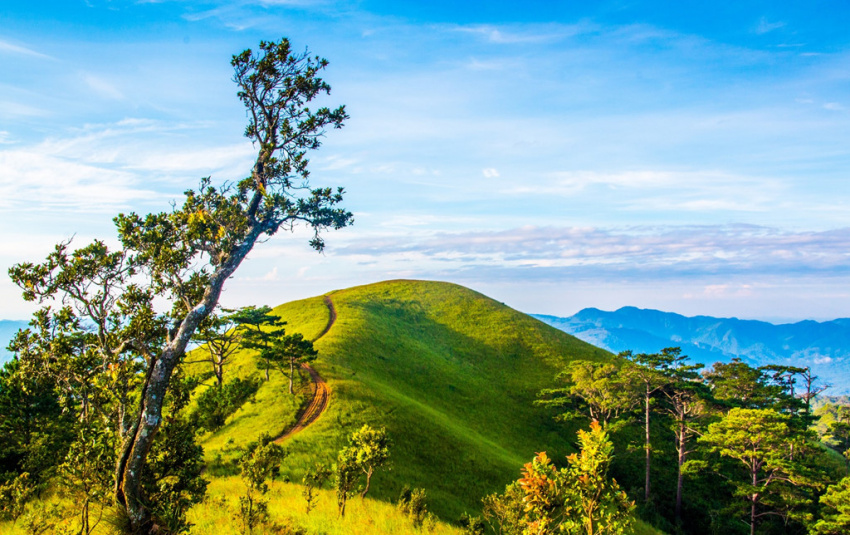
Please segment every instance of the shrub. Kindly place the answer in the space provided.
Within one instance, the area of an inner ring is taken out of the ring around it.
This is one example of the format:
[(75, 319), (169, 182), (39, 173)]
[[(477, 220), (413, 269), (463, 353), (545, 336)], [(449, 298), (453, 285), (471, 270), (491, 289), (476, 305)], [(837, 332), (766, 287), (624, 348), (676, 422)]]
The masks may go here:
[(401, 492), (398, 503), (398, 507), (400, 511), (411, 519), (414, 527), (419, 528), (429, 519), (430, 515), (427, 510), (427, 496), (424, 489), (418, 488), (412, 490), (406, 485)]
[(241, 407), (259, 389), (259, 383), (254, 380), (237, 378), (221, 386), (209, 388), (199, 395), (196, 408), (191, 417), (191, 421), (199, 428), (211, 432), (220, 429), (225, 423), (227, 418)]

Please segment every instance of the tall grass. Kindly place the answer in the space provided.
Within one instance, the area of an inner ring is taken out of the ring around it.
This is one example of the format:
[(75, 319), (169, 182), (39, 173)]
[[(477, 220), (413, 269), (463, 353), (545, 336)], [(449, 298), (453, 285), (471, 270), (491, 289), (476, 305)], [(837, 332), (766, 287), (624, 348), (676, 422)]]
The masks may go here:
[[(460, 535), (460, 530), (441, 521), (435, 521), (432, 528), (415, 529), (411, 520), (400, 512), (394, 504), (366, 498), (365, 500), (355, 497), (349, 500), (344, 518), (338, 518), (335, 493), (330, 490), (319, 490), (315, 508), (309, 514), (305, 513), (305, 501), (301, 493), (302, 486), (278, 481), (272, 483), (268, 494), (270, 523), (253, 531), (259, 535), (281, 533), (280, 527), (299, 528), (311, 535), (372, 535), (376, 534), (423, 535), (430, 533), (437, 535)], [(216, 533), (239, 533), (240, 524), (236, 516), (239, 494), (243, 492), (243, 484), (239, 477), (216, 478), (210, 485), (206, 502), (193, 508), (188, 519), (195, 524), (191, 533), (205, 534)]]

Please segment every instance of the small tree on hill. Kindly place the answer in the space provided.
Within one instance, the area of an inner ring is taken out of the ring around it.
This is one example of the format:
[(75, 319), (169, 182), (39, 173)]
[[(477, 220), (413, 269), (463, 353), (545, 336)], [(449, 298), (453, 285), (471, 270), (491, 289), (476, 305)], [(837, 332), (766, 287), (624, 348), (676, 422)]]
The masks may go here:
[(661, 372), (667, 377), (667, 384), (660, 390), (665, 400), (664, 409), (673, 419), (673, 433), (677, 457), (677, 480), (675, 504), (675, 514), (677, 522), (681, 522), (681, 518), (684, 484), (684, 467), (687, 457), (691, 452), (691, 438), (698, 433), (698, 422), (708, 411), (707, 402), (710, 396), (710, 391), (703, 381), (699, 371), (704, 366), (700, 364), (689, 364), (687, 356), (682, 355), (679, 347), (664, 349), (668, 359)]
[[(80, 521), (80, 535), (91, 534), (102, 518), (103, 510), (108, 502), (108, 497), (112, 489), (111, 470), (114, 466), (115, 461), (113, 437), (109, 431), (96, 424), (79, 427), (80, 438), (72, 444), (65, 461), (60, 468), (60, 475), (63, 487), (67, 489), (77, 507)], [(94, 507), (96, 511), (94, 520), (91, 513)]]
[(358, 483), (360, 468), (353, 453), (350, 449), (346, 448), (339, 452), (336, 464), (334, 468), (335, 478), (335, 485), (338, 509), (338, 517), (342, 518), (345, 514), (345, 510), (348, 498), (354, 493)]
[(677, 356), (674, 348), (665, 348), (660, 353), (648, 354), (643, 353), (633, 354), (630, 350), (619, 355), (631, 363), (623, 369), (629, 379), (639, 385), (644, 406), (644, 439), (645, 461), (645, 479), (644, 500), (648, 503), (650, 499), (651, 483), (651, 435), (650, 431), (651, 405), (654, 399), (671, 380), (665, 372), (673, 363)]
[(241, 474), (245, 487), (245, 494), (239, 498), (240, 505), (238, 517), (241, 521), (243, 533), (253, 533), (254, 528), (268, 518), (268, 502), (264, 497), (269, 489), (267, 481), (277, 471), (280, 464), (286, 455), (282, 447), (274, 443), (268, 435), (264, 434), (259, 441), (247, 450), (240, 463)]
[(427, 495), (425, 489), (419, 488), (410, 489), (407, 485), (401, 491), (397, 505), (400, 512), (411, 519), (412, 523), (415, 528), (420, 528), (428, 521), (433, 519), (432, 515), (428, 512)]
[(536, 404), (556, 408), (563, 411), (557, 418), (564, 420), (570, 420), (583, 413), (590, 421), (599, 421), (605, 428), (614, 419), (627, 412), (635, 403), (634, 386), (621, 371), (620, 366), (614, 364), (580, 360), (574, 360), (555, 378), (566, 386), (558, 388), (543, 389)]
[(493, 493), (487, 496), (482, 500), (483, 504), (482, 515), (489, 525), (492, 531), (498, 535), (521, 535), (523, 527), (523, 518), (525, 513), (524, 494), (523, 490), (519, 483), (515, 481), (505, 487), (503, 494)]
[(279, 316), (271, 314), (271, 307), (265, 306), (258, 307), (248, 306), (238, 310), (232, 317), (233, 321), (239, 326), (242, 337), (242, 347), (258, 351), (264, 365), (265, 379), (269, 380), (269, 372), (271, 365), (270, 357), (272, 353), (268, 350), (274, 341), (285, 334), (285, 328), (286, 322), (281, 320)]
[(579, 430), (580, 453), (568, 456), (568, 467), (558, 470), (544, 452), (539, 454), (523, 467), (523, 477), (518, 481), (524, 492), (525, 515), (524, 519), (525, 527), (524, 534), (545, 535), (558, 533), (595, 535), (624, 533), (631, 524), (634, 505), (614, 481), (606, 477), (613, 451), (613, 447), (604, 428), (594, 420), (589, 431)]
[(829, 487), (824, 495), (820, 497), (821, 517), (812, 527), (810, 533), (814, 535), (845, 535), (850, 532), (850, 477), (846, 477), (837, 483)]
[(273, 363), (282, 367), (288, 365), (289, 371), (288, 375), (289, 383), (288, 394), (294, 394), (293, 383), (296, 366), (316, 359), (318, 352), (314, 349), (312, 341), (305, 340), (302, 334), (298, 333), (289, 335), (280, 332), (261, 353), (261, 355), (267, 363)]
[(714, 399), (719, 403), (728, 408), (736, 407), (751, 409), (774, 409), (779, 398), (787, 395), (787, 390), (783, 385), (773, 382), (769, 370), (754, 368), (743, 362), (738, 358), (734, 358), (728, 363), (717, 362), (702, 374), (710, 388)]
[(333, 472), (321, 463), (316, 463), (314, 466), (308, 467), (302, 479), (302, 495), (305, 499), (306, 503), (306, 514), (309, 514), (315, 506), (314, 501), (316, 497), (314, 493), (316, 489), (321, 488), (331, 476)]
[(349, 449), (357, 465), (366, 477), (365, 487), (361, 494), (361, 498), (365, 498), (370, 488), (371, 478), (376, 470), (385, 466), (389, 458), (389, 449), (390, 443), (385, 428), (375, 429), (365, 423), (360, 429), (352, 434), (349, 439), (350, 444)]

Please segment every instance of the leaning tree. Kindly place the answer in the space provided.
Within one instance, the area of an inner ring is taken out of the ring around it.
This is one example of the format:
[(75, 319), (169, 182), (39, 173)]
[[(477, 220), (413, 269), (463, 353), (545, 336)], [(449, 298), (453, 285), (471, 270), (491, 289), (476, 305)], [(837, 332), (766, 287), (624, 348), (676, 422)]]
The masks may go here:
[[(239, 98), (247, 108), (248, 124), (245, 133), (258, 152), (248, 178), (215, 186), (209, 177), (201, 180), (199, 189), (186, 191), (182, 205), (167, 212), (146, 215), (120, 214), (114, 219), (121, 247), (111, 251), (101, 240), (76, 250), (64, 242), (41, 264), (21, 263), (9, 270), (28, 301), (61, 302), (56, 310), (46, 307), (38, 318), (40, 327), (19, 336), (17, 345), (23, 368), (35, 373), (56, 373), (64, 380), (75, 399), (86, 396), (81, 417), (111, 420), (120, 443), (115, 470), (115, 499), (126, 509), (133, 532), (146, 532), (154, 526), (141, 483), (147, 456), (162, 421), (163, 402), (173, 373), (200, 324), (216, 309), (223, 287), (255, 245), (282, 229), (291, 230), (302, 223), (314, 231), (309, 245), (320, 252), (324, 246), (320, 231), (343, 228), (353, 222), (351, 213), (339, 207), (343, 189), (310, 188), (307, 153), (318, 148), (327, 129), (340, 128), (348, 117), (344, 108), (309, 107), (316, 98), (330, 93), (330, 86), (319, 76), (328, 64), (325, 59), (292, 49), (287, 38), (277, 42), (261, 42), (258, 51), (247, 50), (231, 58)], [(164, 312), (156, 304), (170, 302)]]

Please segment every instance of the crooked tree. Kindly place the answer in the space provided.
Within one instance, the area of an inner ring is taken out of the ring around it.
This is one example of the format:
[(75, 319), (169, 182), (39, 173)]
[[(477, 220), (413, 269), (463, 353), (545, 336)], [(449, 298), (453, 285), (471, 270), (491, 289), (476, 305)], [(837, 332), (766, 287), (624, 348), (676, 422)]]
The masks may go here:
[[(248, 122), (245, 133), (258, 151), (248, 178), (217, 187), (206, 177), (197, 190), (187, 190), (183, 204), (169, 211), (142, 217), (134, 213), (117, 215), (115, 221), (121, 248), (111, 252), (101, 240), (73, 252), (65, 242), (42, 264), (22, 263), (10, 269), (11, 278), (22, 288), (25, 300), (44, 302), (56, 299), (67, 305), (58, 313), (67, 331), (54, 340), (50, 325), (56, 313), (44, 308), (44, 340), (21, 341), (20, 357), (52, 364), (69, 379), (69, 386), (82, 393), (105, 383), (111, 396), (89, 396), (95, 413), (114, 422), (121, 444), (115, 469), (115, 498), (126, 510), (133, 532), (150, 531), (152, 521), (140, 481), (152, 443), (162, 422), (163, 402), (173, 373), (198, 327), (216, 308), (225, 282), (230, 278), (259, 240), (303, 224), (314, 231), (309, 245), (320, 252), (324, 246), (321, 230), (342, 228), (353, 222), (351, 213), (339, 207), (343, 189), (310, 188), (307, 153), (318, 148), (327, 129), (341, 127), (347, 116), (344, 108), (309, 107), (316, 98), (330, 93), (330, 86), (319, 76), (329, 63), (325, 59), (293, 50), (287, 38), (277, 42), (261, 42), (258, 51), (247, 50), (231, 58), (238, 97), (246, 107)], [(170, 310), (160, 313), (153, 304), (162, 300), (170, 302)], [(78, 361), (86, 363), (85, 374), (72, 374)], [(23, 369), (35, 369), (38, 363), (23, 363)], [(82, 338), (84, 343), (63, 344)], [(106, 410), (118, 404), (118, 411)]]

